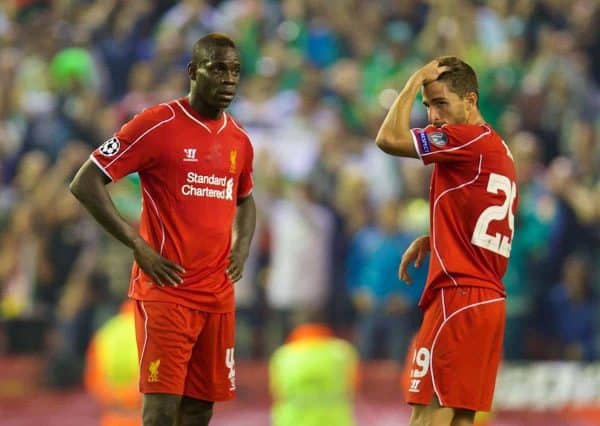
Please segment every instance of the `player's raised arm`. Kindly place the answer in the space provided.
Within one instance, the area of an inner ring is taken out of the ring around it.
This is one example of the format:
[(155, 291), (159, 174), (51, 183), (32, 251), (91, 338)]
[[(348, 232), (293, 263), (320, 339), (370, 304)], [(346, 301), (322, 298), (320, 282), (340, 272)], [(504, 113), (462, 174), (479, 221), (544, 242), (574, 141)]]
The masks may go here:
[(410, 117), (413, 104), (418, 91), (423, 85), (430, 81), (435, 81), (441, 74), (449, 69), (447, 66), (440, 66), (436, 59), (418, 70), (411, 76), (388, 112), (378, 132), (376, 139), (377, 146), (385, 152), (392, 155), (398, 156), (418, 158), (418, 154), (414, 144), (410, 128)]
[(92, 160), (88, 159), (79, 170), (70, 185), (70, 189), (73, 194), (84, 206), (104, 229), (124, 244), (133, 249), (135, 258), (139, 265), (158, 285), (167, 284), (176, 285), (182, 282), (181, 277), (177, 274), (185, 272), (182, 267), (173, 263), (156, 253), (142, 238), (139, 234), (119, 213), (111, 199), (106, 185), (110, 180)]

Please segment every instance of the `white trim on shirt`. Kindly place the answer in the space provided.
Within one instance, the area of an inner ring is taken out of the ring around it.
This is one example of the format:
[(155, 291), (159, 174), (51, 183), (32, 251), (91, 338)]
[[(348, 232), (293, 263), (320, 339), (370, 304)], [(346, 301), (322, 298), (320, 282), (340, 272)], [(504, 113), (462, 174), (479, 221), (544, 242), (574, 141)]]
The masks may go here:
[(172, 120), (175, 116), (175, 112), (171, 106), (167, 104), (160, 104), (167, 106), (171, 110), (172, 116), (167, 119), (161, 121), (148, 129), (137, 138), (122, 152), (114, 159), (105, 166), (106, 170), (123, 155), (137, 143), (145, 136), (152, 131), (164, 124)]
[[(427, 153), (423, 153), (422, 156), (423, 157), (430, 155), (459, 150), (468, 146), (477, 141), (483, 137), (491, 134), (491, 129), (487, 127), (483, 126), (486, 128), (486, 131), (478, 136), (468, 141), (461, 145), (454, 147), (445, 149), (435, 150), (430, 151), (432, 152)], [(441, 127), (445, 127), (445, 125)]]
[(211, 129), (205, 124), (189, 113), (185, 107), (182, 106), (178, 99), (175, 102), (186, 115), (195, 122), (200, 125), (206, 130), (210, 133), (212, 133)]
[(437, 232), (435, 232), (436, 218), (435, 214), (438, 203), (442, 197), (452, 191), (460, 189), (473, 183), (477, 181), (481, 174), (481, 171), (483, 159), (482, 153), (479, 157), (479, 164), (477, 173), (475, 177), (469, 181), (448, 189), (444, 190), (435, 200), (433, 204), (432, 213), (432, 234), (433, 250), (445, 274), (451, 279), (455, 286), (458, 285), (454, 277), (449, 274), (445, 266), (437, 248), (436, 241)]
[(115, 179), (111, 176), (107, 170), (103, 167), (99, 161), (95, 158), (94, 153), (93, 152), (91, 155), (90, 153), (90, 158), (95, 165), (112, 181), (114, 182)]
[(227, 115), (224, 111), (223, 114), (223, 122), (222, 126), (218, 129), (216, 133), (218, 134), (223, 130), (224, 130), (227, 125), (228, 121), (227, 119)]
[(161, 254), (162, 255), (166, 237), (165, 228), (159, 212), (158, 209), (157, 205), (147, 189), (143, 187), (142, 186), (143, 191), (149, 198), (151, 202), (153, 208), (155, 212), (161, 228), (161, 240), (159, 254)]

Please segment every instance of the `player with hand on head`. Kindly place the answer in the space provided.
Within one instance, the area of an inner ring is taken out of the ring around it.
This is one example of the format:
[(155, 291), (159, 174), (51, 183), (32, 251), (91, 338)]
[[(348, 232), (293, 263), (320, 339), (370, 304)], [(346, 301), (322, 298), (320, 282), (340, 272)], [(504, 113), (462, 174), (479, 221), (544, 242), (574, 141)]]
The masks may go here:
[[(252, 194), (252, 170), (253, 150), (248, 136), (225, 110), (235, 95), (240, 76), (240, 54), (233, 41), (224, 34), (211, 33), (196, 41), (187, 71), (190, 81), (190, 91), (188, 96), (146, 109), (129, 121), (110, 139), (94, 151), (71, 182), (71, 191), (109, 233), (132, 249), (135, 260), (132, 270), (129, 297), (135, 300), (135, 318), (140, 370), (140, 390), (144, 395), (142, 416), (144, 426), (207, 425), (211, 417), (213, 402), (233, 399), (235, 390), (234, 335), (234, 283), (241, 278), (255, 226), (255, 206)], [(139, 172), (142, 192), (142, 213), (138, 232), (118, 214), (105, 185), (134, 172)]]
[[(376, 138), (377, 145), (385, 152), (397, 156), (419, 158), (426, 164), (435, 163), (430, 190), (430, 235), (417, 238), (404, 253), (399, 269), (400, 278), (410, 283), (407, 267), (413, 260), (418, 268), (427, 254), (431, 252), (427, 282), (419, 303), (424, 313), (423, 322), (415, 338), (408, 368), (407, 401), (413, 406), (410, 425), (461, 426), (473, 425), (475, 411), (490, 411), (497, 371), (501, 356), (505, 321), (505, 291), (501, 280), (506, 270), (514, 232), (514, 217), (517, 201), (515, 169), (512, 155), (503, 140), (484, 120), (478, 108), (478, 86), (476, 74), (470, 66), (457, 57), (441, 57), (427, 64), (412, 75), (388, 112)], [(420, 89), (430, 125), (424, 128), (410, 128), (410, 115), (415, 98)]]

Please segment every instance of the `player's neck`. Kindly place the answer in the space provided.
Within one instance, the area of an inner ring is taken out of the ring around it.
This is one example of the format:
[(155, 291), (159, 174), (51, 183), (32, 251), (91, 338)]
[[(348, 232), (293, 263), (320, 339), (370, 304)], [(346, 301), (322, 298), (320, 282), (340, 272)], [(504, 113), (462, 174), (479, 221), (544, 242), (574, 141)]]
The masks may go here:
[(478, 110), (476, 111), (475, 111), (471, 114), (470, 115), (467, 120), (467, 124), (472, 125), (478, 125), (485, 124), (486, 122), (480, 112)]
[(220, 118), (223, 112), (223, 109), (212, 107), (214, 106), (209, 106), (202, 102), (199, 97), (192, 95), (194, 94), (188, 94), (187, 98), (190, 105), (198, 114), (209, 119), (214, 120)]

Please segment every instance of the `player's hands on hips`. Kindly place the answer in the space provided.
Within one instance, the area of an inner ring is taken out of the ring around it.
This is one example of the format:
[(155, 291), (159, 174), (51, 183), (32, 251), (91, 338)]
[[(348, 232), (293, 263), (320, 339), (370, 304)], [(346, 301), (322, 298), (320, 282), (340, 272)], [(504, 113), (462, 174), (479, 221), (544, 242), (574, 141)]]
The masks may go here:
[(450, 67), (446, 66), (440, 66), (437, 60), (433, 60), (415, 72), (414, 77), (417, 78), (419, 83), (423, 85), (433, 81), (437, 80), (440, 75), (445, 72), (450, 70)]
[(141, 238), (135, 242), (133, 251), (135, 260), (139, 266), (145, 273), (151, 277), (154, 283), (162, 287), (166, 285), (177, 286), (183, 282), (181, 274), (185, 273), (183, 267), (165, 258), (155, 251), (150, 245)]
[(412, 284), (412, 277), (407, 273), (408, 266), (414, 259), (414, 266), (417, 268), (421, 266), (430, 248), (430, 240), (429, 236), (421, 236), (414, 240), (404, 253), (399, 266), (399, 278), (409, 284)]
[(229, 260), (230, 262), (226, 272), (228, 276), (234, 284), (242, 278), (243, 270), (245, 262), (248, 256), (247, 252), (240, 249), (232, 248), (229, 255)]

